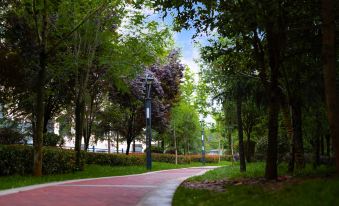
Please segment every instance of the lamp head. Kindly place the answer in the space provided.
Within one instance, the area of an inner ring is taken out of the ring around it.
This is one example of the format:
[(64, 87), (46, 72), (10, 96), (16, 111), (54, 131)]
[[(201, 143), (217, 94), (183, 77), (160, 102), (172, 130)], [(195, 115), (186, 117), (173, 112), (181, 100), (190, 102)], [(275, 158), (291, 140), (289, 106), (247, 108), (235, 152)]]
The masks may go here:
[(146, 74), (145, 81), (146, 79), (146, 84), (148, 85), (152, 84), (153, 80), (154, 82), (154, 77), (150, 74)]

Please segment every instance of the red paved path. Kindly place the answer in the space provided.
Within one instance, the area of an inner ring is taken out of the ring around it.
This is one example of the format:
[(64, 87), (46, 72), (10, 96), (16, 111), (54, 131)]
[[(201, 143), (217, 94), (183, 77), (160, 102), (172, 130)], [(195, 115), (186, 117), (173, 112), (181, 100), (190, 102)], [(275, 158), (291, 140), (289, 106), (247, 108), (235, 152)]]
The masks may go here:
[(32, 205), (37, 206), (81, 206), (104, 206), (137, 205), (149, 192), (153, 192), (167, 182), (184, 178), (201, 173), (209, 169), (197, 168), (191, 169), (177, 169), (137, 175), (114, 177), (92, 180), (87, 180), (60, 184), (26, 191), (22, 191), (17, 193), (5, 195), (0, 195), (0, 206), (28, 206)]

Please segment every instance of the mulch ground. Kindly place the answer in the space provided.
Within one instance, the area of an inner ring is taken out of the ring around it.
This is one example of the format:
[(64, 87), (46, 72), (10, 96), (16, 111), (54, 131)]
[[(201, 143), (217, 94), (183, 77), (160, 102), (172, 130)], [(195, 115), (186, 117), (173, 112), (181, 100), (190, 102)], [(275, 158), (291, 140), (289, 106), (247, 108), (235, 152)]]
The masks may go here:
[(284, 176), (280, 176), (277, 180), (271, 181), (273, 180), (266, 180), (266, 179), (262, 177), (256, 178), (244, 178), (232, 180), (223, 179), (221, 180), (205, 180), (200, 182), (192, 181), (186, 181), (182, 183), (182, 186), (192, 189), (203, 189), (210, 190), (218, 192), (223, 192), (227, 191), (227, 187), (232, 186), (249, 185), (253, 185), (264, 186), (265, 189), (272, 190), (278, 190), (283, 188), (284, 186), (292, 184), (299, 184), (305, 181), (306, 180), (311, 179), (328, 178), (328, 176), (326, 177), (300, 177)]

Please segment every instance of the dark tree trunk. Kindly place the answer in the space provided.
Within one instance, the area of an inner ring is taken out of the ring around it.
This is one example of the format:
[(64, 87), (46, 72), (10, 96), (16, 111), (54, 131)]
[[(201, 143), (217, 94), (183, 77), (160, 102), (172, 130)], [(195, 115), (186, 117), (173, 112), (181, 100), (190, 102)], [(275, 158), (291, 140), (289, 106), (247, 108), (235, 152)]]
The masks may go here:
[(284, 124), (287, 131), (287, 134), (289, 142), (289, 157), (288, 168), (288, 172), (289, 174), (293, 174), (294, 170), (294, 166), (295, 162), (294, 155), (295, 153), (293, 141), (293, 129), (292, 122), (290, 114), (290, 108), (286, 101), (286, 96), (284, 97), (282, 96), (281, 98), (282, 102), (281, 106), (283, 117)]
[(314, 151), (314, 165), (313, 163), (314, 168), (315, 168), (320, 165), (320, 137), (317, 133), (317, 137), (316, 135), (314, 145), (313, 151), (314, 149), (313, 153)]
[(292, 115), (293, 135), (293, 139), (295, 160), (295, 167), (297, 170), (301, 170), (305, 167), (304, 152), (302, 134), (302, 114), (300, 101), (298, 99), (294, 99), (292, 102)]
[(290, 150), (290, 157), (288, 165), (288, 173), (292, 175), (293, 175), (294, 171), (295, 163), (295, 151), (294, 144), (292, 144)]
[(44, 119), (43, 132), (44, 134), (47, 133), (47, 128), (49, 120), (52, 118), (52, 112), (53, 108), (52, 107), (54, 106), (50, 105), (53, 103), (49, 102), (52, 100), (48, 100), (44, 107), (45, 108), (44, 111)]
[(247, 132), (247, 146), (246, 144), (247, 148), (246, 146), (247, 150), (246, 153), (246, 158), (247, 162), (251, 162), (251, 158), (252, 154), (251, 151), (252, 153), (251, 146), (252, 146), (251, 143), (251, 130), (249, 127), (249, 130)]
[[(240, 91), (240, 85), (238, 85), (237, 91), (238, 89), (237, 100), (237, 115), (238, 129), (239, 147), (240, 166), (240, 172), (245, 172), (246, 170), (245, 154), (243, 138), (243, 131), (242, 112), (242, 99)], [(238, 84), (240, 84), (239, 82)]]
[(116, 152), (118, 155), (119, 151), (119, 135), (120, 134), (116, 133)]
[[(81, 163), (81, 144), (83, 135), (84, 127), (84, 119), (85, 107), (85, 103), (83, 91), (79, 91), (79, 93), (77, 96), (77, 98), (75, 108), (75, 136), (75, 145), (76, 161), (76, 165), (78, 170), (82, 170), (83, 169)], [(82, 90), (81, 87), (80, 90)]]
[(232, 155), (232, 138), (231, 140), (232, 136), (232, 135), (230, 131), (228, 133), (228, 141), (229, 155)]
[(94, 120), (93, 115), (94, 99), (93, 95), (91, 95), (91, 100), (90, 104), (89, 111), (87, 111), (86, 125), (84, 139), (84, 146), (86, 152), (89, 146), (89, 143), (92, 132), (93, 118)]
[(320, 138), (320, 153), (321, 155), (325, 155), (324, 140), (324, 135), (323, 134), (319, 134), (321, 135)]
[(278, 86), (279, 69), (280, 55), (281, 39), (279, 39), (281, 34), (273, 31), (274, 27), (273, 23), (269, 23), (267, 26), (267, 39), (269, 58), (269, 63), (271, 71), (270, 78), (269, 101), (268, 132), (268, 144), (266, 165), (265, 174), (266, 179), (272, 180), (277, 179), (277, 168), (278, 146), (277, 148), (278, 142), (278, 118), (280, 102), (279, 103), (280, 97), (280, 90)]
[(321, 0), (321, 14), (323, 22), (322, 25), (322, 55), (324, 78), (325, 88), (325, 92), (327, 107), (327, 112), (332, 142), (335, 155), (337, 173), (339, 173), (339, 112), (337, 92), (336, 83), (336, 63), (335, 34), (336, 30), (335, 26), (334, 5), (334, 0)]
[(129, 137), (127, 140), (127, 141), (126, 155), (129, 155), (130, 150), (130, 146), (132, 142), (132, 139), (131, 141)]
[(331, 155), (331, 148), (330, 135), (326, 135), (326, 154), (329, 158)]
[[(43, 154), (42, 156), (43, 138), (44, 114), (45, 90), (46, 73), (47, 61), (47, 30), (48, 26), (47, 15), (47, 1), (45, 0), (43, 2), (42, 25), (41, 34), (38, 33), (37, 39), (39, 40), (40, 48), (41, 50), (39, 56), (39, 70), (37, 82), (36, 93), (36, 125), (34, 129), (33, 142), (34, 153), (33, 170), (33, 176), (42, 176), (42, 162)], [(35, 29), (39, 32), (38, 28)], [(35, 17), (37, 21), (37, 16), (35, 16)], [(32, 15), (37, 15), (36, 13)], [(35, 4), (34, 9), (35, 11)], [(41, 41), (40, 39), (41, 36)]]
[(130, 146), (132, 142), (134, 139), (133, 129), (134, 119), (134, 114), (133, 112), (129, 118), (128, 127), (127, 143), (126, 155), (128, 155), (130, 151)]
[(37, 88), (36, 110), (37, 115), (36, 116), (36, 120), (35, 133), (34, 135), (35, 139), (33, 139), (34, 155), (34, 176), (42, 176), (42, 156), (43, 138), (44, 116), (44, 100), (45, 94), (44, 96), (45, 91), (44, 87), (46, 67), (46, 58), (47, 58), (44, 52), (43, 51), (40, 55), (40, 65), (39, 78)]
[(135, 153), (136, 152), (135, 147), (135, 138), (133, 141), (133, 153)]
[(278, 179), (277, 178), (277, 158), (278, 150), (277, 152), (278, 136), (278, 123), (279, 103), (279, 99), (278, 94), (273, 91), (276, 91), (276, 86), (273, 86), (275, 84), (277, 84), (277, 82), (272, 82), (272, 89), (273, 92), (271, 94), (269, 106), (269, 113), (268, 126), (269, 130), (268, 135), (268, 140), (267, 157), (266, 164), (265, 177), (270, 180)]
[(161, 141), (161, 145), (162, 151), (165, 151), (165, 140), (164, 139)]

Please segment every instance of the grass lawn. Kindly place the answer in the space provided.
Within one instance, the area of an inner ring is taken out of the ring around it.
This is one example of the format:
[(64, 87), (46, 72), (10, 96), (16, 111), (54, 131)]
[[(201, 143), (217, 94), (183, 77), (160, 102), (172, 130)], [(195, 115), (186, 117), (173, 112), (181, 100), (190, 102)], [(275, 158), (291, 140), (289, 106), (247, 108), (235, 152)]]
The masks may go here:
[[(250, 185), (228, 185), (225, 192), (217, 192), (208, 190), (196, 189), (191, 189), (180, 186), (175, 193), (173, 206), (188, 205), (264, 205), (299, 205), (297, 206), (304, 205), (339, 205), (339, 177), (316, 177), (333, 171), (325, 167), (321, 167), (314, 171), (309, 165), (303, 173), (299, 174), (294, 183), (280, 183), (280, 187), (270, 187), (270, 185), (262, 185), (258, 184)], [(217, 180), (220, 179), (234, 179), (263, 176), (264, 172), (264, 163), (253, 163), (247, 165), (248, 172), (241, 174), (238, 165), (219, 168), (208, 172), (202, 176), (190, 178), (190, 181)], [(284, 174), (287, 168), (283, 165), (280, 169), (280, 174)]]
[[(17, 175), (13, 176), (4, 176), (0, 177), (0, 190), (25, 186), (43, 183), (60, 181), (87, 178), (92, 178), (110, 176), (128, 175), (133, 174), (138, 174), (147, 172), (146, 166), (119, 166), (115, 167), (95, 165), (86, 165), (85, 170), (77, 172), (65, 174), (53, 175), (49, 175), (41, 177), (25, 176), (21, 176)], [(182, 164), (178, 165), (166, 163), (154, 162), (153, 163), (152, 171), (156, 171), (160, 170), (181, 168), (192, 167), (197, 167), (203, 164), (196, 162), (189, 164)], [(206, 166), (218, 165), (222, 166), (229, 165), (232, 163), (223, 161), (219, 164), (206, 164)]]

